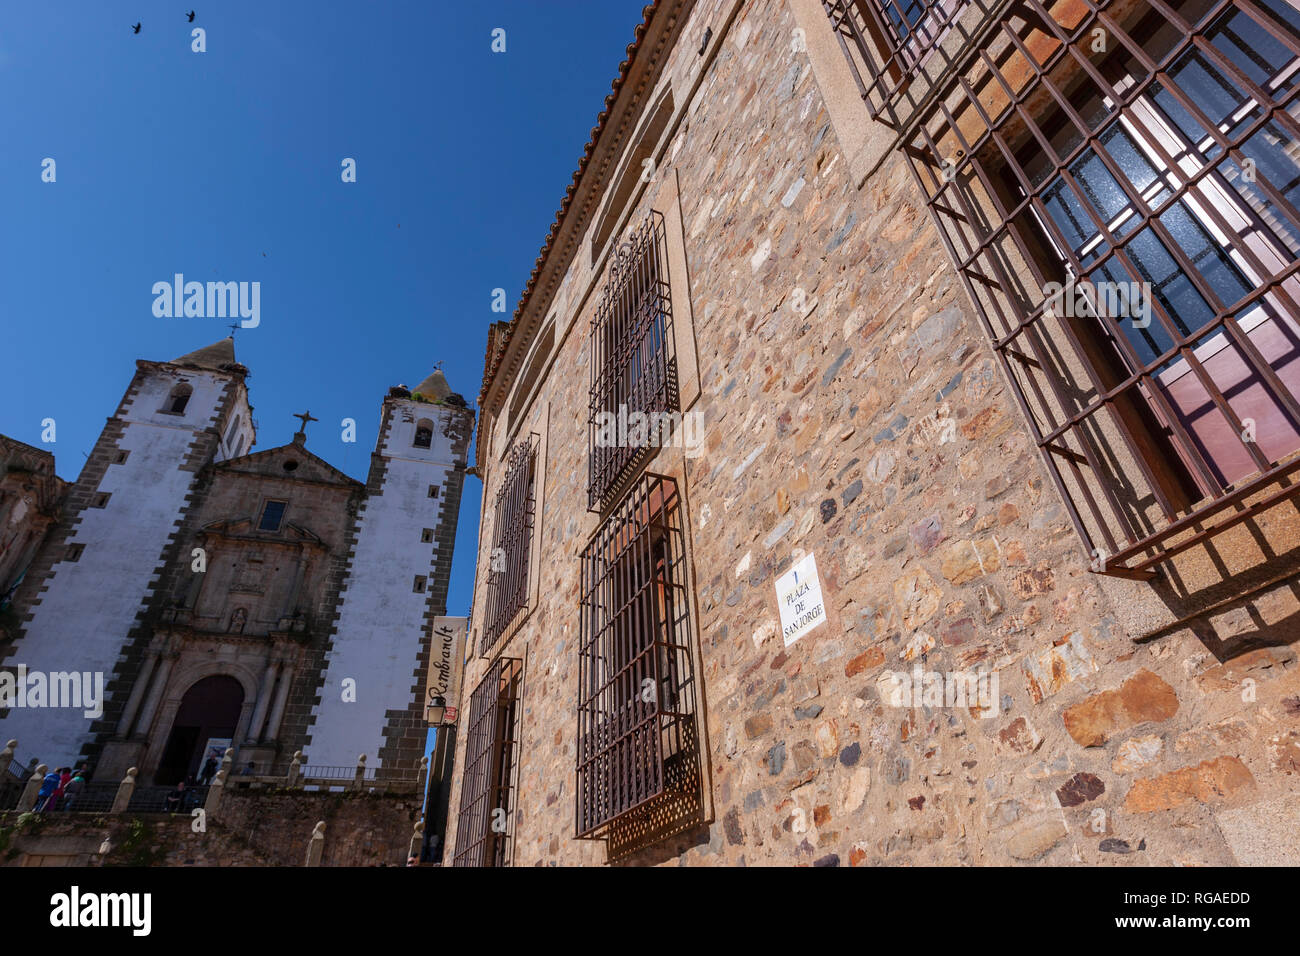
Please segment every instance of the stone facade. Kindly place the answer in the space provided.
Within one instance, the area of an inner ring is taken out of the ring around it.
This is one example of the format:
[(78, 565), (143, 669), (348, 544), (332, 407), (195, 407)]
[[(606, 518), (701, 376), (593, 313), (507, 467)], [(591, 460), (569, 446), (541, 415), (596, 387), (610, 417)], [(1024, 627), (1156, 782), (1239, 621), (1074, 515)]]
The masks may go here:
[[(415, 821), (420, 817), (420, 801), (416, 796), (388, 794), (230, 790), (223, 798), (221, 819), (208, 822), (203, 832), (195, 832), (192, 815), (135, 814), (97, 817), (89, 814), (0, 814), (0, 866), (62, 865), (67, 866), (303, 866), (315, 824), (325, 822), (325, 838), (320, 866), (404, 866), (407, 860)], [(99, 852), (105, 841), (110, 845), (107, 855)]]
[(60, 517), (60, 504), (68, 486), (54, 473), (54, 459), (52, 453), (0, 435), (0, 602), (6, 602)]
[[(467, 662), (465, 701), (498, 655), (524, 661), (513, 794), (506, 834), (513, 864), (834, 865), (1076, 863), (1126, 865), (1276, 863), (1296, 859), (1300, 774), (1300, 587), (1295, 576), (1296, 508), (1282, 504), (1165, 563), (1150, 583), (1095, 575), (890, 131), (866, 117), (818, 0), (664, 0), (651, 8), (508, 333), (493, 330), (483, 391), (477, 463), (485, 488), (470, 646), (477, 650), (491, 585), (493, 503), (511, 445), (530, 432), (539, 436), (527, 606), (487, 656)], [(680, 834), (612, 855), (603, 842), (574, 839), (581, 553), (602, 519), (587, 507), (589, 327), (608, 273), (611, 244), (653, 210), (663, 215), (682, 410), (702, 420), (702, 453), (664, 447), (643, 468), (675, 478), (683, 497), (704, 783), (702, 820)], [(996, 674), (997, 697), (985, 707), (893, 706), (886, 674), (923, 671)], [(775, 581), (805, 554), (816, 555), (827, 622), (784, 647)], [(460, 781), (452, 792), (449, 848), (456, 846)], [(467, 734), (460, 733), (456, 766), (463, 769)]]

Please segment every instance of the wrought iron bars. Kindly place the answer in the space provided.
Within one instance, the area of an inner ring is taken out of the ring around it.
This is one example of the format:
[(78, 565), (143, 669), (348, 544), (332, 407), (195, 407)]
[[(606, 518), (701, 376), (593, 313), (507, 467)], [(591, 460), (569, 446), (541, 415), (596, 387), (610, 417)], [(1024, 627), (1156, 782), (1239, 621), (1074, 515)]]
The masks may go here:
[[(910, 165), (954, 265), (973, 299), (1077, 531), (1102, 573), (1146, 577), (1154, 564), (1297, 492), (1297, 487), (1267, 488), (1300, 468), (1300, 318), (1298, 281), (1300, 100), (1300, 12), (1282, 0), (1025, 2), (959, 63), (907, 146)], [(1124, 285), (1143, 290), (1146, 316), (1126, 314), (1096, 290)], [(1081, 296), (1053, 297), (1047, 288), (1086, 279)]]
[(528, 604), (529, 560), (535, 505), (536, 434), (517, 441), (507, 459), (504, 478), (495, 499), (493, 547), (489, 555), (487, 608), (478, 653), (486, 656), (518, 613)]
[[(607, 506), (653, 441), (652, 434), (660, 438), (669, 413), (680, 408), (673, 338), (670, 291), (664, 253), (665, 227), (663, 216), (653, 211), (614, 251), (608, 280), (602, 291), (590, 327), (591, 375), (589, 394), (589, 508), (595, 510)], [(647, 427), (637, 436), (626, 426), (630, 416), (646, 415)]]
[(649, 473), (642, 476), (588, 543), (582, 557), (577, 767), (576, 835), (580, 838), (609, 838), (613, 843), (667, 833), (698, 817), (700, 806), (700, 764), (696, 722), (696, 698), (681, 510), (677, 487), (671, 478)]
[(522, 660), (510, 658), (498, 658), (471, 695), (455, 852), (453, 866), (503, 866), (511, 863), (510, 818), (514, 805)]

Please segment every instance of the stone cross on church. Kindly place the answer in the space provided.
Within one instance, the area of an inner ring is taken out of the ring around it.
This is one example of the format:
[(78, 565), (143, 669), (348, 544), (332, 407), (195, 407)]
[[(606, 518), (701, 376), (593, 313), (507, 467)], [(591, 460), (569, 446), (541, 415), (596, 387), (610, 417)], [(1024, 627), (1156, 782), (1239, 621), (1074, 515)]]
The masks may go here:
[(320, 420), (310, 415), (309, 410), (303, 413), (297, 413), (292, 416), (301, 419), (301, 424), (299, 429), (294, 436), (295, 442), (300, 445), (305, 443), (305, 429), (308, 423)]

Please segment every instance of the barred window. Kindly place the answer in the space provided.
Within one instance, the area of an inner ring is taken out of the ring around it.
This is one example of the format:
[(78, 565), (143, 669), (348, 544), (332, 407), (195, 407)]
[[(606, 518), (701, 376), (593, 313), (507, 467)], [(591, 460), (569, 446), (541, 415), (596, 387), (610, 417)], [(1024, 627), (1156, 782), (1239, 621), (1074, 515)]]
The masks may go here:
[(1296, 275), (1300, 245), (1300, 11), (1283, 0), (1093, 0), (1051, 3), (1024, 0), (961, 63), (908, 142), (910, 164), (959, 275), (976, 305), (1069, 514), (1101, 573), (1150, 578), (1152, 566), (1300, 490), (1300, 485), (1255, 495), (1300, 468), (1300, 280)]
[(479, 650), (480, 654), (487, 655), (515, 617), (528, 603), (529, 553), (533, 529), (536, 452), (535, 434), (516, 443), (506, 462), (505, 476), (495, 501), (493, 546), (489, 556), (487, 610)]
[[(933, 62), (942, 42), (954, 29), (960, 32), (963, 46), (972, 42), (976, 34), (961, 28), (959, 21), (968, 7), (977, 7), (986, 14), (997, 0), (821, 0), (840, 43), (859, 91), (873, 119), (891, 126), (903, 125), (899, 114), (909, 112), (898, 107), (905, 99), (915, 106), (929, 87), (926, 81), (952, 63), (943, 55)], [(919, 79), (921, 88), (908, 96)]]
[(665, 225), (663, 215), (652, 212), (613, 253), (609, 279), (602, 291), (590, 328), (591, 378), (589, 405), (590, 452), (588, 489), (589, 507), (594, 510), (607, 506), (649, 449), (668, 441), (679, 422), (679, 397), (673, 339), (670, 292), (665, 261)]
[(512, 861), (512, 841), (514, 804), (522, 665), (520, 659), (500, 658), (494, 662), (471, 696), (460, 804), (453, 866), (508, 866)]
[(701, 772), (696, 720), (696, 696), (681, 510), (676, 483), (668, 477), (646, 473), (595, 534), (582, 555), (576, 827), (578, 838), (608, 838), (611, 855), (661, 838), (699, 821), (701, 812)]

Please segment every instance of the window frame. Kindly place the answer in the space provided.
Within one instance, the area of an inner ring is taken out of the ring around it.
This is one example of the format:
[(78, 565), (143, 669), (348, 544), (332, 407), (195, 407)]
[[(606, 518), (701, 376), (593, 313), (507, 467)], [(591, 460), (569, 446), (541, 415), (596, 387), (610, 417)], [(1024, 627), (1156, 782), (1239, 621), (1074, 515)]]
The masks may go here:
[[(523, 662), (520, 658), (499, 657), (492, 663), (470, 697), (465, 737), (466, 741), (461, 778), (460, 803), (452, 865), (456, 867), (510, 866), (513, 862), (513, 829), (518, 782), (522, 708)], [(504, 810), (505, 830), (494, 830), (494, 810)]]
[[(285, 522), (289, 503), (287, 499), (267, 498), (262, 500), (262, 505), (259, 511), (259, 516), (255, 530), (260, 533), (272, 534), (282, 532)], [(268, 507), (274, 504), (280, 504), (281, 508), (278, 521), (274, 528), (264, 528)]]
[(591, 537), (582, 553), (577, 726), (576, 731), (575, 838), (605, 839), (612, 855), (620, 855), (700, 822), (705, 814), (700, 736), (702, 731), (684, 509), (675, 478), (646, 472)]
[(681, 416), (681, 404), (665, 216), (652, 208), (611, 254), (608, 274), (589, 324), (588, 455), (588, 510), (604, 510), (659, 445), (650, 439), (641, 447), (599, 445), (599, 417), (608, 414), (621, 421), (635, 414), (650, 416)]
[[(494, 502), (492, 545), (488, 553), (486, 613), (478, 650), (480, 655), (486, 657), (530, 604), (533, 563), (531, 559), (540, 478), (540, 444), (538, 433), (531, 433), (515, 443), (506, 461), (505, 473)], [(500, 551), (504, 565), (497, 568), (495, 556)]]
[[(1249, 335), (1259, 322), (1238, 320), (1267, 302), (1282, 334), (1296, 332), (1295, 264), (1271, 272), (1242, 233), (1222, 228), (1211, 246), (1221, 259), (1254, 258), (1264, 277), (1252, 293), (1224, 302), (1203, 269), (1183, 249), (1162, 217), (1179, 208), (1193, 223), (1227, 225), (1225, 209), (1260, 230), (1260, 213), (1238, 198), (1221, 168), (1228, 157), (1240, 168), (1247, 140), (1281, 112), (1295, 142), (1300, 140), (1300, 124), (1282, 108), (1297, 103), (1296, 85), (1275, 99), (1206, 36), (1235, 16), (1245, 16), (1291, 51), (1283, 71), (1293, 76), (1300, 59), (1300, 38), (1249, 16), (1259, 5), (1209, 1), (1191, 24), (1170, 8), (1147, 1), (1142, 16), (1111, 17), (1112, 0), (1094, 0), (1069, 28), (1055, 21), (1040, 0), (1028, 0), (1016, 15), (1004, 18), (989, 41), (969, 51), (920, 120), (904, 151), (937, 230), (983, 324), (1072, 522), (1099, 573), (1148, 580), (1153, 566), (1299, 491), (1297, 485), (1245, 503), (1257, 492), (1300, 469), (1300, 442), (1279, 457), (1265, 456), (1256, 442), (1242, 442), (1258, 469), (1230, 482), (1213, 473), (1223, 460), (1210, 461), (1166, 392), (1175, 361), (1184, 363), (1180, 375), (1193, 374), (1225, 424), (1242, 436), (1241, 420), (1204, 364), (1229, 347), (1300, 439), (1300, 403)], [(1132, 249), (1150, 235), (1214, 316), (1184, 333), (1161, 297), (1149, 303), (1153, 322), (1174, 346), (1146, 362), (1136, 351), (1120, 319), (1093, 304), (1084, 316), (1062, 316), (1027, 276), (1043, 287), (1053, 280), (1052, 256), (1063, 259), (1081, 277), (1117, 262), (1131, 280), (1143, 279)], [(1212, 62), (1261, 117), (1243, 133), (1243, 121), (1222, 130), (1169, 73), (1192, 51)], [(1148, 129), (1157, 83), (1204, 129), (1220, 150), (1207, 156), (1192, 148), (1194, 170), (1168, 157), (1166, 138), (1172, 125)], [(1099, 217), (1076, 170), (1089, 155), (1101, 161), (1131, 211), (1127, 222)], [(1088, 216), (1105, 255), (1073, 246), (1044, 201), (1058, 182)], [(1168, 159), (1155, 178), (1174, 182), (1149, 196), (1140, 191), (1107, 145), (1109, 136), (1137, 137), (1136, 155)], [(1118, 45), (1097, 61), (1084, 52), (1092, 29), (1100, 23)], [(1035, 178), (1020, 157), (1025, 143), (1046, 157), (1053, 171)], [(1273, 190), (1273, 211), (1300, 231), (1300, 212)], [(1145, 72), (1117, 85), (1112, 66), (1123, 54)], [(1057, 149), (1049, 113), (1074, 126), (1074, 139)], [(1157, 57), (1144, 49), (1166, 19), (1168, 47)], [(1089, 119), (1079, 89), (1095, 90), (1105, 111)], [(1028, 78), (1015, 87), (995, 60), (1003, 55)], [(1209, 184), (1234, 202), (1200, 201)], [(1154, 503), (1141, 505), (1139, 478)], [(1066, 363), (1060, 360), (1055, 342), (1064, 341)], [(1120, 442), (1101, 441), (1112, 428)], [(1236, 507), (1216, 524), (1208, 520)]]

